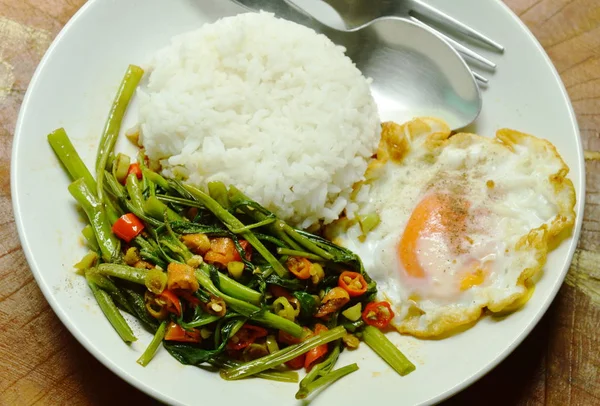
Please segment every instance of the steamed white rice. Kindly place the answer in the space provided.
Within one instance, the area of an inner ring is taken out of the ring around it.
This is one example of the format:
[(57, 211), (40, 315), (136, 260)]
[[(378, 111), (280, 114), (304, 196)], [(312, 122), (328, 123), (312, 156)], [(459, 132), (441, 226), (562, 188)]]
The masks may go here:
[(344, 48), (335, 45), (327, 38), (307, 28), (266, 13), (251, 13), (223, 19), (173, 39), (171, 45), (159, 51), (150, 61), (148, 82), (139, 90), (139, 116), (141, 127), (141, 141), (150, 159), (161, 163), (164, 175), (182, 178), (191, 183), (203, 186), (212, 181), (221, 181), (228, 185), (233, 184), (284, 219), (304, 228), (322, 219), (326, 224), (336, 219), (345, 208), (352, 215), (353, 206), (347, 207), (353, 184), (361, 180), (378, 142), (380, 127), (376, 107), (369, 88), (369, 82), (344, 54)]

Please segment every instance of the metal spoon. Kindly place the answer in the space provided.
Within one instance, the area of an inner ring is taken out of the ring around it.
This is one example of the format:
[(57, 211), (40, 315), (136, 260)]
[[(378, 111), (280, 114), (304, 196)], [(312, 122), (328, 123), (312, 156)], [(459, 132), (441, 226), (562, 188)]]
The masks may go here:
[(277, 16), (309, 27), (329, 37), (333, 42), (346, 48), (346, 54), (350, 57), (365, 76), (373, 79), (371, 87), (382, 121), (392, 120), (398, 122), (403, 122), (417, 116), (434, 116), (445, 120), (453, 130), (467, 126), (477, 118), (481, 109), (482, 101), (479, 89), (468, 67), (456, 51), (430, 30), (409, 21), (395, 18), (378, 19), (351, 30), (343, 31), (326, 26), (283, 0), (232, 0), (252, 11), (264, 10), (273, 13)]

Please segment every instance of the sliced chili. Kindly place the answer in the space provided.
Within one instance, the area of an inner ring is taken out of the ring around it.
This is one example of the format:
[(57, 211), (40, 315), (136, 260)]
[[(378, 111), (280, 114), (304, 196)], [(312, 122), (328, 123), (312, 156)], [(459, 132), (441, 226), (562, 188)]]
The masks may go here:
[(302, 337), (296, 337), (292, 335), (281, 330), (279, 330), (278, 335), (277, 341), (281, 343), (290, 345), (297, 344), (303, 341), (307, 338), (311, 336), (312, 332), (308, 327), (303, 327), (304, 332), (303, 333)]
[(363, 276), (359, 273), (350, 271), (344, 271), (339, 277), (338, 282), (338, 286), (342, 288), (347, 291), (350, 297), (355, 297), (359, 296), (363, 294), (367, 291), (368, 285), (366, 281)]
[(229, 340), (227, 344), (227, 348), (231, 350), (240, 350), (245, 348), (252, 344), (258, 338), (264, 337), (268, 334), (267, 330), (261, 327), (248, 324), (244, 324), (244, 326), (233, 336)]
[(384, 301), (379, 302), (372, 302), (368, 304), (362, 314), (362, 318), (365, 323), (372, 326), (382, 329), (388, 326), (393, 318), (394, 314), (389, 303)]
[(192, 294), (188, 292), (183, 291), (178, 295), (187, 301), (191, 306), (195, 307), (201, 305), (202, 303), (197, 297)]
[(268, 288), (270, 293), (272, 294), (274, 298), (284, 297), (289, 300), (293, 298), (293, 297), (290, 292), (286, 289), (278, 285), (276, 285), (271, 284)]
[(127, 213), (119, 218), (112, 227), (112, 232), (118, 237), (127, 242), (129, 242), (143, 231), (144, 225), (139, 218), (132, 213)]
[(306, 353), (304, 353), (295, 358), (291, 360), (286, 362), (285, 365), (289, 368), (293, 370), (301, 369), (305, 365)]
[[(304, 366), (307, 372), (311, 370), (314, 365), (321, 361), (323, 357), (327, 354), (328, 350), (328, 344), (323, 344), (312, 349), (307, 352), (305, 359)], [(317, 335), (328, 330), (328, 328), (321, 324), (316, 324), (314, 332), (316, 336)]]
[(299, 279), (303, 280), (308, 279), (311, 277), (310, 273), (311, 263), (308, 259), (301, 257), (289, 257), (286, 262), (286, 265), (289, 271), (293, 274)]
[(168, 289), (164, 289), (162, 293), (157, 296), (165, 302), (165, 307), (168, 312), (175, 314), (179, 316), (182, 312), (182, 308), (181, 303), (178, 297), (172, 291)]
[(197, 343), (201, 341), (201, 334), (199, 330), (195, 329), (186, 330), (174, 322), (170, 322), (167, 328), (165, 335), (165, 340), (170, 341)]
[(142, 179), (142, 171), (140, 167), (139, 163), (134, 163), (130, 165), (127, 174), (128, 177), (130, 173), (131, 174), (135, 174), (137, 178), (138, 179)]

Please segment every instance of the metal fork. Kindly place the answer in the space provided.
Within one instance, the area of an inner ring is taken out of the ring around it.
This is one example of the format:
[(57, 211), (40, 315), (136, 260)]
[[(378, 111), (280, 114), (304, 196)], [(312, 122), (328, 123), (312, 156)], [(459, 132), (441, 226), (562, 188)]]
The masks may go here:
[[(504, 53), (504, 46), (446, 14), (419, 0), (285, 0), (309, 14), (315, 16), (315, 9), (311, 6), (311, 2), (324, 2), (333, 8), (342, 19), (346, 30), (352, 30), (362, 26), (373, 20), (388, 17), (398, 17), (407, 19), (434, 31), (445, 40), (462, 55), (466, 62), (475, 61), (493, 71), (497, 68), (495, 63), (462, 44), (447, 34), (442, 33), (439, 29), (443, 28), (477, 43), (482, 44), (499, 53)], [(473, 70), (474, 75), (480, 82), (487, 83), (487, 79)]]

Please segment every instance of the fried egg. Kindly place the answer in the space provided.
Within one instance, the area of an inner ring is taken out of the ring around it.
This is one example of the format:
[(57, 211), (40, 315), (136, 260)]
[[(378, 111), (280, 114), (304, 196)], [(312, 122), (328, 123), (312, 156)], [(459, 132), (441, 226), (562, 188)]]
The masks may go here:
[(566, 178), (569, 170), (552, 144), (536, 137), (506, 129), (499, 130), (494, 139), (466, 133), (452, 135), (445, 122), (430, 118), (419, 118), (404, 124), (384, 123), (378, 150), (366, 173), (366, 180), (355, 190), (358, 217), (377, 214), (381, 223), (366, 234), (359, 221), (346, 221), (346, 227), (338, 226), (338, 242), (358, 253), (363, 259), (368, 273), (377, 281), (381, 298), (392, 303), (395, 314), (393, 324), (398, 331), (420, 337), (439, 337), (478, 320), (486, 308), (493, 312), (511, 311), (524, 304), (531, 295), (535, 279), (542, 270), (548, 251), (570, 232), (574, 223), (575, 192), (571, 181)]

